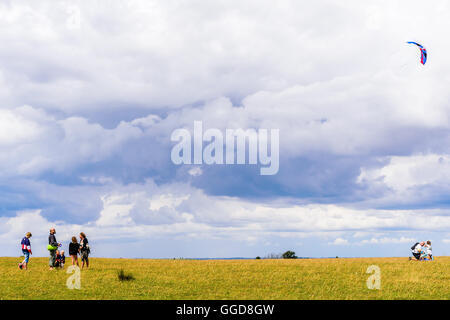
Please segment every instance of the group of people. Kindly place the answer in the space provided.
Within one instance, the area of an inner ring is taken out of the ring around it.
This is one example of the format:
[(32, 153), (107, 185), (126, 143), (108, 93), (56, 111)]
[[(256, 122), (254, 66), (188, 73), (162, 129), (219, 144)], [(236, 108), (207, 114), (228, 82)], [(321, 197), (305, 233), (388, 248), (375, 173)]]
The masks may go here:
[[(81, 232), (79, 235), (80, 240), (79, 243), (77, 239), (74, 235), (69, 246), (69, 255), (71, 256), (72, 264), (79, 266), (78, 255), (80, 255), (82, 263), (82, 268), (89, 268), (89, 259), (90, 249), (88, 240), (85, 233)], [(65, 260), (65, 250), (58, 250), (62, 245), (58, 243), (55, 236), (56, 232), (55, 228), (51, 228), (48, 240), (48, 244), (47, 248), (50, 254), (49, 261), (49, 266), (50, 270), (57, 268), (64, 268)], [(21, 243), (21, 249), (24, 256), (24, 260), (18, 264), (19, 269), (26, 270), (28, 266), (30, 257), (32, 253), (30, 239), (32, 236), (31, 232), (27, 232)]]
[(429, 261), (434, 259), (433, 256), (431, 242), (430, 240), (426, 241), (422, 241), (415, 244), (411, 247), (413, 257), (410, 257), (409, 260), (420, 261)]

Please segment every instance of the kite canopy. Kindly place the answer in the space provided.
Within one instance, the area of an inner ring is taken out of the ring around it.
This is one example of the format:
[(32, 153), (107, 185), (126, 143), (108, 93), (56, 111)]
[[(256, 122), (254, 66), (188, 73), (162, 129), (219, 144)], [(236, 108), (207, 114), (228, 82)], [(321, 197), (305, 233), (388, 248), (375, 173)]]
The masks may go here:
[(419, 47), (421, 54), (421, 62), (424, 66), (427, 60), (427, 52), (426, 48), (424, 48), (421, 44), (414, 42), (406, 42), (409, 44), (413, 44)]

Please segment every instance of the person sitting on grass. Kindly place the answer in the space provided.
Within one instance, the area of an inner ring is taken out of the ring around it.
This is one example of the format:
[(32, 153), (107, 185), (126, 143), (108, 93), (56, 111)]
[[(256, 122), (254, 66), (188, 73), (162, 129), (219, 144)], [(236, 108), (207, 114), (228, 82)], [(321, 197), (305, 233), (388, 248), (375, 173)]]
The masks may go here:
[(72, 264), (73, 266), (76, 263), (77, 266), (79, 266), (78, 258), (78, 254), (80, 247), (79, 242), (78, 244), (77, 239), (74, 235), (72, 238), (72, 242), (69, 245), (69, 255), (71, 256)]
[(55, 266), (54, 264), (55, 267), (60, 267), (61, 258), (60, 251), (58, 250), (56, 250)]
[(33, 236), (32, 235), (30, 232), (27, 232), (25, 237), (21, 240), (21, 246), (22, 252), (24, 256), (24, 260), (18, 265), (19, 269), (22, 269), (27, 270), (27, 268), (29, 261), (30, 254), (32, 254), (31, 248), (31, 244), (29, 239)]
[(412, 251), (413, 259), (411, 256), (408, 260), (419, 261), (421, 260), (421, 254), (423, 250), (423, 248), (425, 244), (425, 242), (421, 241), (423, 242), (418, 243), (410, 249), (414, 250)]
[(65, 254), (64, 256), (65, 251), (63, 250), (61, 250), (60, 255), (60, 267), (63, 268), (64, 268), (65, 260)]
[(429, 260), (427, 258), (428, 256), (426, 251), (426, 247), (424, 246), (420, 254), (420, 261), (425, 261)]

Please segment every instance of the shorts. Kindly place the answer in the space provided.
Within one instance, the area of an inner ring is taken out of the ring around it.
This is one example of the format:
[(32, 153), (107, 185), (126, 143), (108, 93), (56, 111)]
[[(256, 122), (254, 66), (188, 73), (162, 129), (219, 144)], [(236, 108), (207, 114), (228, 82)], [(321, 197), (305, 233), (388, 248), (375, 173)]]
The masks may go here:
[(28, 263), (29, 261), (30, 253), (28, 251), (24, 250), (22, 251), (25, 259), (24, 258), (24, 263)]
[(418, 260), (420, 260), (421, 255), (419, 254), (421, 253), (412, 253), (414, 257)]

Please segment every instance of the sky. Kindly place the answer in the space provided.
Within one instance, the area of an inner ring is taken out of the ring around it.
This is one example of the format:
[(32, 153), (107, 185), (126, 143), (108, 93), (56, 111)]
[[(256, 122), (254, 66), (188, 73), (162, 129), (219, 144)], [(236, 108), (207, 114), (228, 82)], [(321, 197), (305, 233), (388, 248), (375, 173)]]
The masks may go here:
[[(0, 217), (0, 256), (20, 256), (20, 240), (27, 231), (34, 233), (31, 240), (34, 256), (46, 256), (48, 229), (55, 226), (58, 241), (66, 248), (72, 236), (85, 231), (95, 257), (161, 258), (256, 257), (292, 250), (302, 257), (360, 257), (409, 256), (411, 244), (423, 240), (432, 240), (434, 255), (450, 255), (450, 65), (449, 54), (450, 4), (444, 0), (425, 7), (423, 1), (332, 1), (264, 0), (72, 1), (0, 1)], [(202, 121), (204, 129), (279, 129), (279, 172), (274, 175), (260, 175), (258, 165), (175, 165), (171, 160), (171, 132), (182, 127), (192, 131), (194, 121)], [(418, 41), (428, 49), (428, 64), (421, 66), (419, 49), (405, 42)]]

